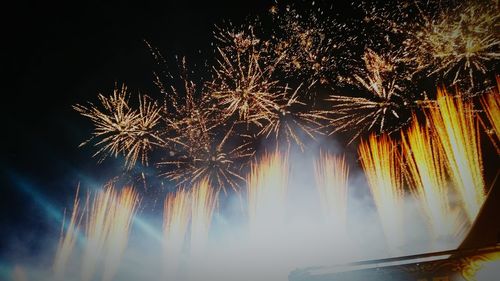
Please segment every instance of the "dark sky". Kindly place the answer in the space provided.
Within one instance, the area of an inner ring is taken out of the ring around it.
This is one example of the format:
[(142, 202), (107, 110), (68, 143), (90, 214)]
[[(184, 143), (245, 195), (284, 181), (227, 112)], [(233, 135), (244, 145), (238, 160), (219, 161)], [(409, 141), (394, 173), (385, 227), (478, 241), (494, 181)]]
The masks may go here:
[(35, 251), (39, 247), (40, 233), (58, 231), (57, 219), (49, 216), (56, 216), (74, 195), (78, 183), (88, 177), (104, 180), (107, 175), (91, 156), (92, 149), (78, 148), (79, 143), (88, 138), (92, 125), (72, 110), (71, 105), (96, 99), (97, 92), (109, 93), (115, 82), (124, 82), (134, 91), (151, 92), (154, 61), (143, 40), (149, 40), (169, 58), (176, 54), (194, 57), (200, 49), (203, 53), (209, 50), (214, 25), (224, 20), (241, 21), (247, 16), (264, 12), (272, 5), (272, 1), (218, 1), (162, 1), (161, 6), (144, 0), (133, 4), (116, 3), (110, 4), (98, 1), (55, 3), (44, 1), (36, 3), (19, 3), (2, 11), (9, 16), (2, 18), (2, 67), (6, 75), (1, 92), (2, 116), (0, 167), (0, 261), (23, 256), (28, 253), (17, 250), (14, 240), (22, 244), (30, 251)]

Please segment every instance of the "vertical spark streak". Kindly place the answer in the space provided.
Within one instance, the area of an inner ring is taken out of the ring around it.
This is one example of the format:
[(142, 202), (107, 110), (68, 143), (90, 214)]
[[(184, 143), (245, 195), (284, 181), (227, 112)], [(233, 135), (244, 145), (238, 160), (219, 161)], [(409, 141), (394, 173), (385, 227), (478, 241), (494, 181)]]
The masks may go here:
[(448, 237), (459, 232), (456, 213), (451, 210), (448, 194), (447, 183), (446, 160), (443, 150), (431, 132), (429, 127), (420, 125), (415, 116), (411, 127), (406, 133), (402, 131), (402, 144), (407, 173), (412, 192), (417, 199), (431, 229), (431, 235), (434, 240), (440, 237)]
[(108, 186), (104, 191), (95, 194), (92, 200), (86, 224), (86, 237), (87, 239), (83, 255), (82, 268), (82, 281), (88, 281), (92, 280), (98, 268), (98, 262), (104, 261), (102, 266), (103, 272), (102, 280), (107, 281), (112, 279), (119, 265), (124, 250), (127, 245), (131, 221), (135, 213), (138, 196), (132, 189), (126, 188), (119, 194), (112, 186)]
[(73, 207), (69, 223), (65, 230), (64, 220), (62, 226), (60, 239), (53, 266), (54, 276), (54, 280), (64, 280), (64, 275), (69, 259), (73, 252), (76, 241), (78, 228), (81, 220), (77, 217), (80, 210), (80, 202), (78, 198), (78, 190), (73, 203)]
[(329, 224), (331, 224), (343, 234), (345, 233), (347, 221), (348, 180), (349, 169), (345, 160), (345, 157), (340, 157), (327, 153), (321, 153), (319, 160), (316, 161), (315, 166), (315, 173), (317, 186), (320, 196), (323, 212)]
[(119, 196), (115, 198), (114, 203), (108, 214), (109, 232), (107, 236), (106, 247), (106, 251), (107, 251), (104, 262), (104, 269), (102, 281), (111, 281), (117, 273), (121, 260), (128, 243), (128, 237), (129, 237), (132, 220), (136, 212), (138, 201), (138, 194), (131, 188), (127, 187), (120, 192)]
[(484, 186), (485, 186), (482, 174), (482, 159), (480, 145), (480, 137), (478, 133), (478, 128), (473, 111), (473, 104), (454, 97), (450, 95), (444, 90), (438, 89), (437, 98), (437, 106), (429, 109), (428, 116), (443, 148), (446, 158), (446, 162), (455, 186), (463, 201), (465, 211), (470, 223), (474, 221), (485, 198)]
[(401, 172), (399, 155), (396, 149), (396, 143), (385, 134), (378, 138), (372, 134), (366, 142), (362, 140), (359, 150), (360, 159), (376, 206), (385, 235), (389, 244), (389, 248), (393, 251), (398, 247), (402, 246), (404, 242), (403, 233), (403, 209), (402, 202), (403, 196)]
[(488, 130), (487, 134), (491, 140), (498, 154), (500, 155), (500, 76), (497, 76), (497, 85), (498, 89), (497, 92), (493, 91), (490, 93), (482, 97), (481, 102), (483, 110), (486, 114), (487, 119), (492, 130)]
[(262, 231), (270, 226), (276, 227), (284, 222), (286, 210), (286, 196), (288, 176), (288, 157), (282, 155), (277, 151), (272, 154), (265, 154), (258, 163), (252, 164), (250, 173), (247, 179), (248, 205), (248, 211), (250, 227), (250, 231), (254, 234), (259, 231)]
[(108, 211), (116, 194), (115, 190), (113, 188), (109, 188), (104, 191), (95, 194), (90, 207), (86, 223), (86, 243), (83, 255), (81, 277), (82, 281), (88, 281), (92, 280), (96, 272), (99, 259), (103, 254), (106, 243), (107, 234), (110, 226), (107, 217)]
[(190, 193), (184, 189), (179, 189), (176, 193), (168, 195), (165, 201), (164, 208), (164, 250), (166, 261), (166, 268), (165, 273), (169, 280), (174, 278), (179, 266), (179, 260), (182, 253), (188, 227), (190, 216)]
[(207, 178), (204, 178), (194, 186), (191, 192), (191, 253), (196, 257), (200, 255), (206, 249), (212, 217), (217, 203), (217, 195), (213, 188), (211, 187)]

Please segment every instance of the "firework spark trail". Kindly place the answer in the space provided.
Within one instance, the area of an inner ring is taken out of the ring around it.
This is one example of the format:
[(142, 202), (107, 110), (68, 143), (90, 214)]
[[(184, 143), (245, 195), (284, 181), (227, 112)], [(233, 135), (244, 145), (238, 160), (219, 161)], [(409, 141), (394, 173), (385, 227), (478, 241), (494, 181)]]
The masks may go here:
[(270, 47), (270, 52), (276, 57), (280, 58), (276, 66), (289, 77), (299, 78), (300, 81), (304, 81), (311, 86), (317, 83), (324, 84), (332, 82), (330, 75), (335, 71), (337, 62), (339, 59), (332, 54), (343, 45), (343, 41), (333, 39), (328, 36), (332, 34), (328, 27), (338, 27), (336, 23), (331, 19), (319, 19), (315, 13), (323, 13), (320, 9), (301, 14), (296, 10), (290, 7), (286, 7), (283, 11), (276, 6), (272, 6), (271, 13), (277, 27), (269, 43)]
[(61, 236), (56, 254), (53, 265), (54, 279), (60, 281), (64, 280), (64, 274), (68, 264), (70, 258), (73, 252), (77, 237), (78, 233), (78, 228), (80, 224), (82, 216), (78, 216), (80, 209), (80, 201), (78, 197), (78, 189), (73, 203), (73, 207), (69, 223), (65, 229), (65, 225), (64, 220), (61, 231)]
[(121, 260), (128, 243), (128, 239), (130, 232), (132, 220), (136, 212), (139, 200), (138, 194), (131, 188), (124, 188), (116, 198), (111, 210), (108, 210), (109, 230), (105, 244), (106, 248), (106, 254), (103, 265), (104, 269), (102, 277), (102, 281), (111, 281), (117, 273)]
[(109, 156), (116, 157), (122, 153), (125, 158), (125, 166), (129, 169), (133, 167), (140, 157), (143, 164), (147, 164), (147, 157), (148, 153), (153, 147), (165, 143), (156, 134), (156, 127), (160, 120), (160, 108), (146, 96), (140, 97), (140, 103), (139, 110), (134, 110), (129, 106), (127, 89), (125, 85), (120, 88), (115, 88), (112, 95), (108, 97), (101, 94), (98, 97), (102, 107), (93, 105), (90, 102), (89, 106), (78, 105), (74, 106), (75, 110), (92, 121), (95, 127), (91, 139), (81, 144), (84, 145), (94, 139), (99, 139), (94, 146), (100, 147), (93, 156), (101, 156), (100, 161), (102, 161)]
[(403, 195), (400, 158), (397, 149), (396, 143), (390, 139), (386, 134), (378, 138), (372, 134), (367, 141), (362, 141), (359, 148), (359, 152), (361, 163), (367, 179), (381, 222), (390, 249), (394, 251), (404, 243), (402, 205)]
[[(407, 78), (406, 74), (396, 69), (400, 59), (395, 55), (389, 54), (380, 55), (370, 49), (366, 49), (364, 56), (365, 68), (357, 70), (352, 79), (347, 79), (350, 83), (365, 89), (372, 96), (368, 97), (353, 97), (338, 95), (331, 95), (325, 100), (333, 104), (328, 110), (316, 111), (323, 116), (328, 116), (329, 123), (326, 127), (332, 127), (330, 134), (354, 130), (356, 132), (350, 141), (352, 141), (365, 131), (369, 131), (378, 125), (378, 133), (391, 132), (398, 129), (406, 123), (409, 119), (404, 119), (400, 112), (408, 109), (409, 97), (403, 94), (405, 87), (403, 83)], [(388, 119), (395, 119), (397, 124), (391, 130)]]
[(500, 77), (497, 75), (497, 85), (498, 89), (497, 92), (493, 91), (491, 93), (484, 95), (481, 99), (481, 103), (483, 110), (486, 114), (487, 119), (491, 128), (490, 130), (487, 130), (487, 134), (491, 140), (498, 154), (500, 155)]
[(315, 163), (315, 171), (316, 181), (322, 205), (324, 215), (326, 216), (328, 222), (338, 229), (341, 234), (346, 234), (347, 218), (348, 185), (349, 169), (344, 157), (335, 156), (329, 153), (324, 153), (322, 152), (319, 159)]
[(166, 265), (165, 275), (169, 277), (174, 277), (177, 272), (179, 266), (179, 262), (182, 252), (187, 233), (190, 216), (191, 207), (190, 192), (184, 189), (180, 189), (175, 193), (168, 195), (165, 201), (164, 208), (164, 246)]
[(272, 80), (272, 74), (274, 67), (274, 63), (269, 61), (264, 54), (261, 46), (262, 42), (251, 33), (228, 31), (223, 30), (216, 37), (223, 46), (217, 48), (219, 56), (218, 63), (214, 66), (214, 70), (216, 78), (208, 84), (208, 88), (211, 94), (211, 98), (217, 102), (222, 108), (222, 114), (226, 119), (236, 115), (239, 120), (247, 123), (251, 123), (261, 126), (261, 121), (268, 118), (268, 116), (276, 105), (276, 99), (283, 89), (277, 85), (278, 81)]
[(280, 153), (277, 151), (271, 154), (266, 154), (261, 157), (259, 162), (252, 164), (250, 172), (247, 179), (247, 188), (248, 210), (250, 230), (252, 235), (266, 234), (271, 234), (273, 228), (282, 226), (284, 222), (286, 213), (286, 198), (288, 182), (288, 156)]
[(158, 163), (161, 165), (165, 165), (176, 168), (163, 174), (168, 178), (177, 181), (177, 185), (195, 184), (205, 178), (209, 179), (209, 183), (226, 192), (228, 186), (237, 191), (240, 182), (244, 181), (244, 178), (240, 175), (242, 166), (248, 158), (252, 156), (254, 152), (247, 141), (236, 145), (229, 142), (234, 131), (231, 127), (220, 140), (206, 131), (202, 132), (203, 137), (199, 138), (197, 143), (193, 142), (193, 146), (183, 152), (185, 153), (174, 154), (173, 160), (168, 160)]
[(210, 185), (208, 179), (204, 178), (195, 185), (193, 187), (191, 191), (191, 252), (195, 258), (199, 258), (207, 246), (209, 235), (209, 231), (213, 215), (217, 202), (217, 194)]
[(438, 238), (448, 237), (459, 233), (461, 227), (457, 222), (458, 217), (456, 212), (451, 209), (449, 195), (445, 158), (444, 152), (430, 130), (429, 126), (421, 126), (415, 116), (411, 127), (406, 133), (402, 131), (402, 143), (405, 162), (411, 190), (417, 199), (424, 213), (426, 220), (430, 227), (431, 235), (435, 242)]
[(474, 86), (474, 77), (477, 72), (485, 74), (490, 63), (500, 60), (499, 19), (498, 8), (491, 3), (476, 1), (469, 1), (454, 8), (439, 12), (438, 16), (432, 17), (421, 10), (420, 18), (424, 21), (404, 31), (409, 38), (404, 42), (408, 56), (413, 59), (417, 66), (417, 71), (425, 70), (429, 76), (441, 72), (445, 78), (450, 73), (453, 77), (452, 83), (454, 84), (464, 79), (468, 79), (471, 85)]
[(98, 264), (104, 256), (103, 271), (103, 280), (111, 280), (115, 274), (128, 239), (130, 224), (135, 213), (138, 195), (130, 189), (125, 189), (119, 194), (112, 186), (108, 186), (104, 191), (95, 194), (89, 207), (89, 212), (86, 224), (86, 238), (87, 238), (82, 261), (82, 281), (88, 281), (92, 280), (98, 269)]
[(165, 119), (166, 125), (165, 132), (168, 139), (175, 139), (163, 159), (157, 164), (161, 167), (165, 167), (166, 171), (161, 174), (168, 179), (175, 181), (178, 186), (182, 186), (194, 184), (206, 177), (209, 179), (210, 184), (225, 191), (228, 186), (236, 190), (243, 178), (240, 174), (245, 159), (253, 155), (253, 149), (245, 139), (234, 129), (234, 125), (225, 127), (224, 118), (212, 103), (208, 96), (197, 88), (196, 84), (187, 77), (188, 70), (184, 58), (181, 65), (182, 73), (180, 79), (183, 85), (182, 87), (167, 86), (157, 82), (167, 97), (165, 105)]
[(446, 159), (446, 163), (455, 186), (463, 201), (464, 206), (469, 222), (473, 222), (481, 206), (485, 199), (485, 186), (482, 171), (482, 160), (479, 134), (472, 103), (450, 95), (443, 89), (438, 89), (437, 98), (437, 106), (429, 109), (428, 116), (443, 148)]
[(286, 142), (289, 147), (294, 143), (298, 145), (302, 151), (305, 147), (305, 144), (302, 139), (303, 134), (311, 139), (315, 139), (315, 135), (321, 126), (320, 120), (328, 119), (320, 112), (307, 113), (301, 108), (307, 104), (301, 101), (299, 96), (300, 86), (288, 97), (285, 95), (279, 99), (277, 106), (273, 109), (264, 125), (259, 132), (258, 135), (262, 135), (268, 138), (273, 134), (276, 141), (283, 140)]

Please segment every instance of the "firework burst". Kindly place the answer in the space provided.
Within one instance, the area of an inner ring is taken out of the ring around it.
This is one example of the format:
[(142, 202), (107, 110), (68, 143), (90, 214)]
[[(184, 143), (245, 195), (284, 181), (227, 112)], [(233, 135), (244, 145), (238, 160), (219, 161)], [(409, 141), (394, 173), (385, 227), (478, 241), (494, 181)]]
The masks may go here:
[(340, 58), (334, 56), (334, 53), (343, 45), (341, 40), (335, 40), (329, 37), (332, 33), (328, 27), (339, 27), (330, 19), (320, 19), (316, 14), (318, 13), (323, 14), (321, 9), (310, 11), (306, 15), (298, 13), (298, 11), (289, 6), (281, 9), (276, 6), (271, 10), (271, 14), (277, 27), (272, 36), (270, 52), (276, 57), (280, 59), (276, 67), (288, 77), (298, 78), (300, 80), (311, 86), (317, 83), (324, 84), (331, 83), (331, 74), (335, 71), (337, 62)]
[(274, 68), (274, 64), (265, 53), (263, 44), (261, 40), (255, 37), (251, 29), (250, 32), (221, 30), (216, 37), (220, 42), (220, 46), (217, 47), (219, 58), (214, 68), (215, 75), (215, 79), (207, 85), (212, 99), (221, 106), (223, 115), (226, 119), (235, 116), (241, 121), (255, 124), (261, 127), (261, 120), (266, 119), (276, 105), (276, 99), (283, 89), (277, 85), (278, 81), (271, 79)]
[(485, 74), (492, 62), (500, 60), (499, 17), (498, 8), (491, 3), (469, 1), (453, 9), (442, 13), (436, 17), (432, 18), (422, 15), (423, 23), (415, 28), (410, 30), (409, 37), (405, 42), (408, 55), (414, 57), (419, 70), (425, 70), (429, 76), (440, 72), (445, 77), (451, 76), (453, 85), (467, 78), (473, 87), (475, 73)]
[(405, 82), (408, 78), (404, 72), (399, 73), (398, 66), (400, 60), (397, 55), (388, 54), (380, 55), (368, 48), (364, 55), (365, 68), (360, 68), (352, 78), (347, 79), (348, 82), (360, 87), (369, 93), (370, 97), (354, 97), (338, 95), (331, 95), (326, 101), (331, 102), (332, 106), (327, 110), (318, 112), (328, 117), (329, 123), (327, 127), (332, 128), (330, 134), (346, 131), (356, 131), (351, 141), (358, 137), (361, 133), (371, 130), (378, 126), (378, 133), (392, 132), (398, 129), (406, 123), (410, 118), (403, 115), (408, 109), (409, 102), (409, 97), (405, 92)]
[(298, 145), (303, 150), (305, 146), (303, 140), (303, 136), (313, 139), (322, 125), (319, 120), (328, 119), (319, 112), (313, 112), (309, 113), (303, 108), (307, 104), (299, 99), (300, 86), (289, 97), (286, 93), (280, 99), (277, 105), (272, 111), (265, 123), (258, 134), (263, 136), (266, 138), (273, 136), (277, 142), (282, 139), (287, 143), (289, 147), (294, 143)]
[(160, 162), (159, 165), (167, 166), (174, 169), (165, 172), (164, 176), (172, 180), (176, 181), (178, 185), (193, 184), (207, 177), (211, 184), (219, 189), (226, 191), (226, 186), (236, 190), (244, 178), (240, 175), (243, 163), (254, 154), (253, 149), (246, 142), (236, 146), (230, 143), (230, 138), (233, 133), (233, 128), (229, 128), (221, 140), (220, 140), (210, 133), (202, 130), (202, 134), (197, 143), (193, 141), (195, 145), (173, 154), (168, 160)]
[[(125, 164), (128, 169), (132, 168), (140, 157), (143, 164), (147, 164), (148, 153), (153, 147), (163, 143), (157, 134), (156, 130), (160, 120), (160, 108), (146, 96), (142, 96), (139, 100), (139, 110), (134, 110), (129, 106), (128, 101), (129, 94), (125, 85), (120, 88), (115, 88), (112, 95), (107, 97), (99, 93), (99, 99), (102, 106), (96, 106), (92, 104), (88, 106), (78, 105), (74, 106), (75, 110), (92, 121), (95, 127), (92, 139), (98, 140), (95, 146), (100, 147), (94, 156), (101, 155), (100, 162), (109, 156), (114, 156), (123, 155), (125, 158)], [(82, 143), (83, 146), (89, 141)]]

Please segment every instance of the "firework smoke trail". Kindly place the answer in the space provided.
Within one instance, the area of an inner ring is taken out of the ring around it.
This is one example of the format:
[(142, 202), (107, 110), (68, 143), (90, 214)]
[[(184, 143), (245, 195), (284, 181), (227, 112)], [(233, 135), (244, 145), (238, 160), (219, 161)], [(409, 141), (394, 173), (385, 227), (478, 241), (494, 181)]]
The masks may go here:
[(321, 201), (324, 214), (328, 222), (334, 226), (339, 234), (347, 234), (346, 230), (347, 220), (348, 181), (349, 169), (344, 157), (336, 156), (329, 153), (324, 153), (322, 152), (319, 159), (315, 163), (315, 169), (316, 181)]
[(122, 190), (116, 199), (108, 216), (110, 226), (107, 240), (105, 244), (106, 248), (106, 254), (103, 265), (104, 267), (102, 281), (111, 281), (117, 272), (120, 264), (121, 259), (127, 246), (132, 220), (136, 212), (139, 200), (138, 195), (133, 189), (127, 187)]
[(481, 97), (481, 103), (483, 110), (486, 114), (487, 119), (492, 129), (487, 130), (487, 134), (491, 140), (498, 154), (500, 155), (500, 77), (497, 75), (497, 85), (498, 89), (496, 92), (494, 91)]
[(81, 144), (84, 145), (94, 139), (98, 139), (96, 146), (100, 147), (93, 156), (101, 156), (100, 162), (109, 156), (116, 157), (121, 154), (125, 157), (125, 165), (129, 170), (134, 166), (140, 157), (143, 164), (147, 164), (148, 152), (155, 146), (165, 144), (165, 141), (158, 137), (156, 133), (156, 128), (160, 120), (160, 108), (146, 96), (139, 99), (140, 103), (139, 110), (132, 109), (128, 104), (128, 99), (129, 95), (125, 84), (120, 88), (115, 87), (112, 95), (108, 97), (101, 94), (98, 95), (102, 108), (94, 105), (90, 103), (89, 106), (78, 105), (74, 106), (75, 110), (92, 121), (95, 128), (91, 139)]
[(480, 137), (478, 132), (478, 128), (473, 110), (473, 104), (458, 97), (454, 97), (450, 95), (443, 89), (438, 89), (437, 98), (437, 106), (429, 109), (428, 113), (428, 117), (437, 135), (446, 157), (446, 163), (455, 186), (463, 201), (464, 208), (470, 223), (474, 221), (477, 214), (485, 199), (485, 186), (482, 174), (482, 160), (480, 142)]
[(89, 208), (88, 218), (86, 224), (86, 243), (83, 255), (82, 266), (82, 281), (88, 281), (92, 280), (98, 268), (98, 263), (104, 256), (103, 273), (102, 279), (108, 281), (113, 278), (124, 250), (127, 244), (131, 221), (135, 213), (138, 195), (132, 189), (126, 188), (119, 195), (112, 186), (108, 186), (105, 190), (94, 195), (92, 203)]
[[(396, 65), (401, 62), (397, 55), (389, 54), (380, 55), (370, 49), (366, 49), (364, 56), (365, 69), (358, 69), (352, 78), (347, 79), (349, 83), (361, 87), (369, 93), (372, 97), (353, 97), (338, 95), (331, 95), (325, 101), (333, 103), (329, 110), (317, 111), (326, 116), (330, 115), (328, 127), (332, 127), (333, 129), (330, 134), (338, 132), (355, 131), (352, 141), (365, 131), (369, 131), (377, 127), (378, 133), (391, 132), (398, 129), (406, 123), (409, 119), (404, 119), (400, 112), (407, 109), (410, 102), (406, 96), (402, 93), (405, 88), (402, 83), (407, 79), (407, 74), (398, 70)], [(395, 128), (390, 128), (388, 121), (389, 118), (398, 120)]]
[(397, 144), (393, 141), (385, 134), (379, 137), (372, 134), (367, 141), (362, 141), (359, 148), (359, 152), (361, 163), (367, 179), (381, 222), (384, 232), (387, 238), (388, 245), (391, 251), (397, 250), (405, 242), (403, 236), (403, 217), (402, 210), (403, 196), (400, 160), (399, 154), (397, 150)]
[(191, 253), (196, 258), (200, 257), (206, 248), (207, 246), (209, 235), (209, 231), (213, 215), (217, 202), (217, 194), (210, 185), (208, 179), (204, 178), (196, 184), (193, 187), (191, 191)]
[(54, 275), (54, 279), (60, 281), (64, 280), (64, 273), (67, 267), (70, 258), (74, 250), (75, 245), (78, 233), (78, 228), (80, 224), (81, 216), (79, 217), (78, 215), (80, 211), (80, 201), (78, 198), (78, 190), (73, 203), (73, 207), (69, 223), (65, 231), (65, 225), (64, 220), (61, 231), (61, 236), (60, 240), (54, 261), (53, 267)]
[(460, 230), (459, 218), (457, 213), (451, 209), (449, 195), (446, 167), (446, 159), (443, 150), (439, 144), (439, 140), (435, 139), (428, 126), (421, 126), (415, 116), (412, 125), (406, 133), (402, 132), (402, 140), (403, 152), (409, 181), (412, 193), (414, 194), (425, 215), (426, 221), (429, 225), (433, 242), (440, 238), (449, 237), (454, 234), (458, 234)]
[(259, 162), (252, 164), (250, 173), (247, 179), (247, 191), (248, 207), (249, 223), (251, 235), (259, 235), (273, 232), (273, 228), (278, 228), (283, 225), (286, 213), (286, 198), (288, 182), (288, 156), (276, 151), (271, 154), (266, 154), (261, 157)]
[(184, 242), (185, 242), (190, 216), (191, 207), (190, 192), (184, 189), (181, 189), (176, 192), (167, 196), (164, 207), (164, 246), (166, 265), (165, 275), (168, 277), (173, 278), (177, 272), (179, 265), (179, 261), (182, 254)]

